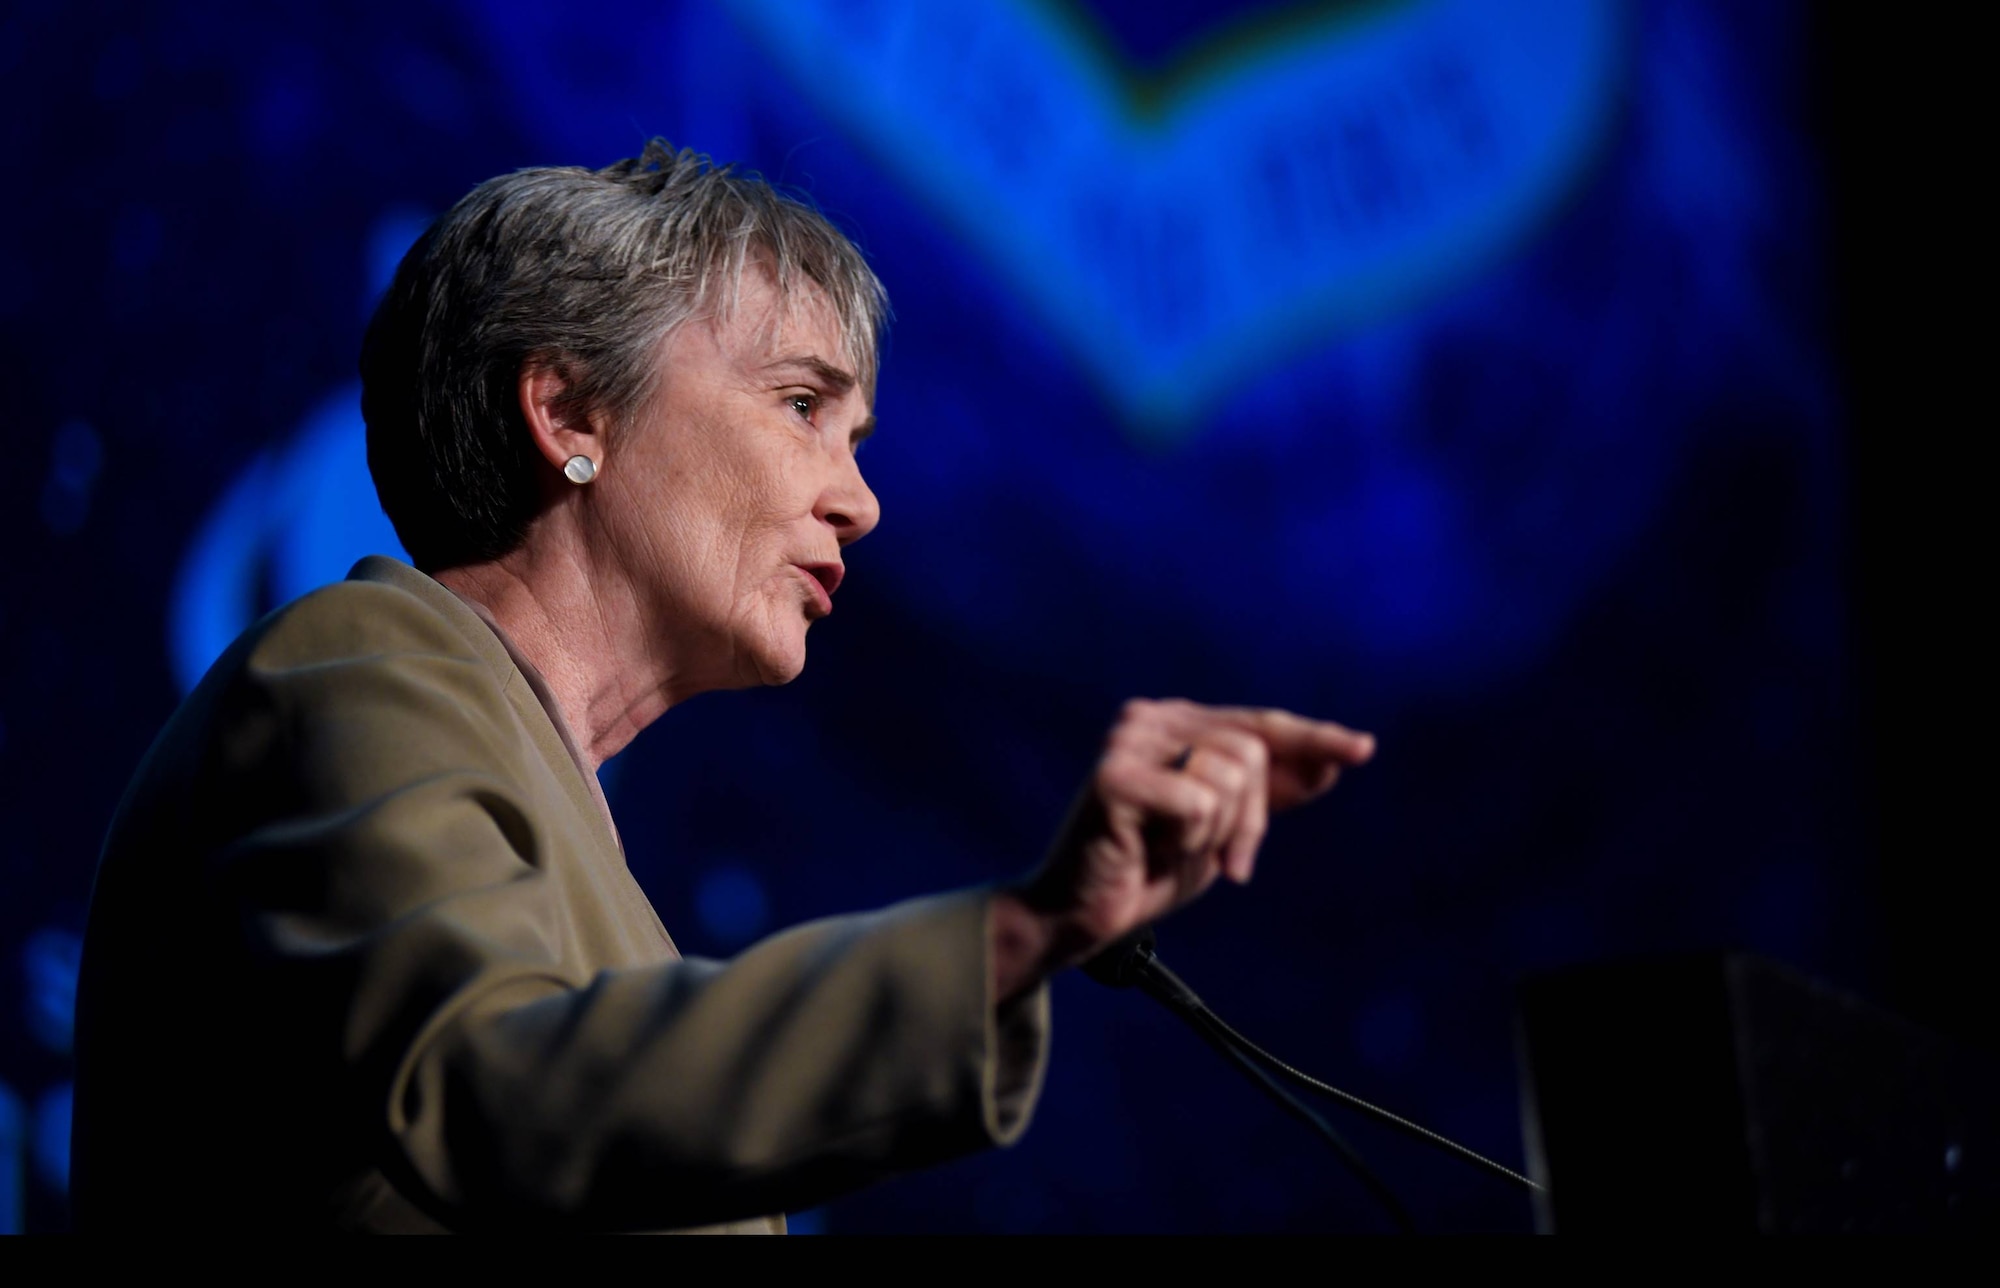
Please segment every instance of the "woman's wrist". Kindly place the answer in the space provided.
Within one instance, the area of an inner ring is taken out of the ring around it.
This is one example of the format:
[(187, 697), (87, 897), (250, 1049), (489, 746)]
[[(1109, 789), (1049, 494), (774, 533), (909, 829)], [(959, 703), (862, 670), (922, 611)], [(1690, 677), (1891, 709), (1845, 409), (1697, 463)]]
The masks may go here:
[(1027, 887), (1009, 886), (994, 891), (989, 918), (989, 950), (992, 960), (996, 1002), (1004, 1002), (1030, 989), (1062, 969), (1087, 959), (1098, 945), (1078, 918), (1051, 906)]
[(1052, 972), (1048, 959), (1056, 935), (1050, 918), (1032, 909), (1020, 895), (1009, 889), (995, 891), (991, 901), (988, 921), (990, 954), (995, 1003), (1003, 1003), (1033, 987)]

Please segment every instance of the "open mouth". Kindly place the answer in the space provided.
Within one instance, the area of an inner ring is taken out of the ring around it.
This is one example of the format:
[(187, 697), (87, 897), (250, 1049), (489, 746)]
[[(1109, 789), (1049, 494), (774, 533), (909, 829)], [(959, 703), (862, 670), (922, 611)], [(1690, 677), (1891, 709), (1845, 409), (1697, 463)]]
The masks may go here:
[(839, 586), (844, 577), (844, 567), (837, 563), (819, 563), (815, 564), (797, 565), (819, 583), (829, 598)]
[(821, 617), (832, 612), (832, 594), (843, 578), (844, 570), (839, 564), (792, 565), (804, 575), (805, 581), (812, 587), (813, 595), (818, 604)]

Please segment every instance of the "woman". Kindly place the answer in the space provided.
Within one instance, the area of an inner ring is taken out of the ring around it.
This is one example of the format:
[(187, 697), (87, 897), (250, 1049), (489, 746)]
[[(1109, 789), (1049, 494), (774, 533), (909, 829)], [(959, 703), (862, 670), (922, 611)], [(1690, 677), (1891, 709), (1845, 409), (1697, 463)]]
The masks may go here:
[(856, 250), (810, 209), (661, 143), (607, 170), (531, 169), (480, 185), (412, 249), (370, 329), (362, 362), (371, 473), (415, 567), (378, 557), (246, 631), (177, 712), (140, 768), (109, 835), (93, 900), (80, 993), (74, 1202), (81, 1227), (239, 1225), (398, 1230), (513, 1228), (524, 1221), (590, 1228), (783, 1230), (782, 1213), (884, 1174), (1015, 1139), (1029, 1120), (1047, 1046), (1047, 978), (1226, 877), (1248, 880), (1269, 809), (1309, 799), (1373, 751), (1368, 736), (1284, 714), (1137, 701), (1126, 708), (1048, 860), (1025, 880), (798, 927), (723, 963), (682, 959), (627, 869), (595, 770), (676, 703), (703, 691), (787, 682), (801, 672), (810, 624), (831, 612), (845, 548), (874, 528), (879, 511), (853, 456), (869, 430), (884, 293)]

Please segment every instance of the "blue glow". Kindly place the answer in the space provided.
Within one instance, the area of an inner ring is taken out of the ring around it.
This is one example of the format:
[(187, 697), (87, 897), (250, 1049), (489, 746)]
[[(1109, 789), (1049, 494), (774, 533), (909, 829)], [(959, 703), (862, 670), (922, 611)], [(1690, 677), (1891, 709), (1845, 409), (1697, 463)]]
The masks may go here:
[(67, 1193), (69, 1183), (74, 1084), (65, 1082), (45, 1091), (36, 1103), (31, 1147), (36, 1173), (49, 1188), (59, 1193)]
[(226, 646), (263, 612), (324, 584), (342, 579), (360, 557), (375, 552), (408, 559), (376, 498), (366, 461), (365, 425), (360, 416), (358, 383), (346, 386), (324, 400), (307, 418), (286, 448), (255, 458), (231, 486), (197, 534), (183, 563), (169, 618), (170, 649), (176, 677), (189, 690)]
[(42, 493), (40, 509), (44, 523), (52, 533), (58, 536), (71, 536), (81, 530), (89, 514), (89, 492), (65, 488), (51, 478), (45, 485)]
[(372, 314), (375, 304), (387, 290), (401, 261), (415, 242), (428, 228), (435, 216), (413, 207), (396, 207), (384, 212), (371, 227), (366, 246), (366, 262), (367, 282), (363, 297), (364, 312)]
[(1325, 333), (1399, 311), (1513, 247), (1574, 184), (1603, 136), (1615, 102), (1622, 22), (1614, 0), (1420, 0), (1336, 20), (1184, 86), (1154, 119), (1140, 116), (1114, 74), (1052, 8), (1037, 4), (908, 0), (734, 0), (734, 8), (793, 74), (1023, 287), (1146, 441), (1184, 436), (1221, 391), (1286, 353), (1300, 332)]
[(81, 938), (68, 930), (44, 929), (33, 933), (23, 945), (22, 954), (27, 1028), (43, 1046), (58, 1053), (68, 1054), (73, 1044), (78, 973), (82, 947)]
[(27, 1145), (27, 1125), (25, 1105), (6, 1083), (0, 1083), (0, 1237), (24, 1232), (24, 1170)]
[(226, 489), (200, 526), (182, 559), (170, 603), (167, 621), (169, 661), (183, 691), (191, 690), (222, 651), (257, 616), (261, 605), (256, 571), (272, 519), (266, 498), (273, 480), (273, 453), (259, 453)]
[(733, 864), (710, 869), (701, 879), (696, 889), (696, 913), (704, 930), (723, 948), (734, 948), (752, 941), (769, 923), (770, 909), (762, 882), (748, 870)]
[(96, 430), (85, 421), (70, 421), (58, 430), (52, 445), (52, 477), (63, 486), (74, 489), (87, 489), (95, 482), (103, 464), (104, 452), (102, 441)]
[[(408, 558), (378, 502), (366, 458), (366, 428), (360, 412), (360, 389), (357, 381), (332, 391), (309, 413), (285, 446), (258, 455), (245, 465), (216, 502), (183, 557), (168, 612), (168, 650), (173, 672), (183, 691), (191, 690), (222, 651), (263, 612), (344, 576), (360, 557), (376, 553)], [(428, 217), (411, 207), (392, 207), (377, 218), (366, 241), (364, 298), (370, 308), (390, 281), (403, 254), (428, 225)]]

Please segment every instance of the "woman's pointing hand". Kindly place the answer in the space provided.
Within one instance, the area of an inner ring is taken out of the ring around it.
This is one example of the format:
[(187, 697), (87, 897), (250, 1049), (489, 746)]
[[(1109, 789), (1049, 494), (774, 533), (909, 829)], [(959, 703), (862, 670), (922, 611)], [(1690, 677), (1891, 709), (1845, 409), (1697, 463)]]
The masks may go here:
[(1193, 900), (1221, 876), (1242, 884), (1250, 879), (1271, 811), (1292, 808), (1329, 790), (1343, 770), (1364, 764), (1374, 753), (1373, 736), (1279, 710), (1205, 706), (1181, 700), (1127, 702), (1106, 740), (1105, 749), (1041, 868), (1024, 882), (995, 898), (992, 930), (997, 996), (1004, 1000), (1054, 971), (1087, 959), (1119, 937)]

